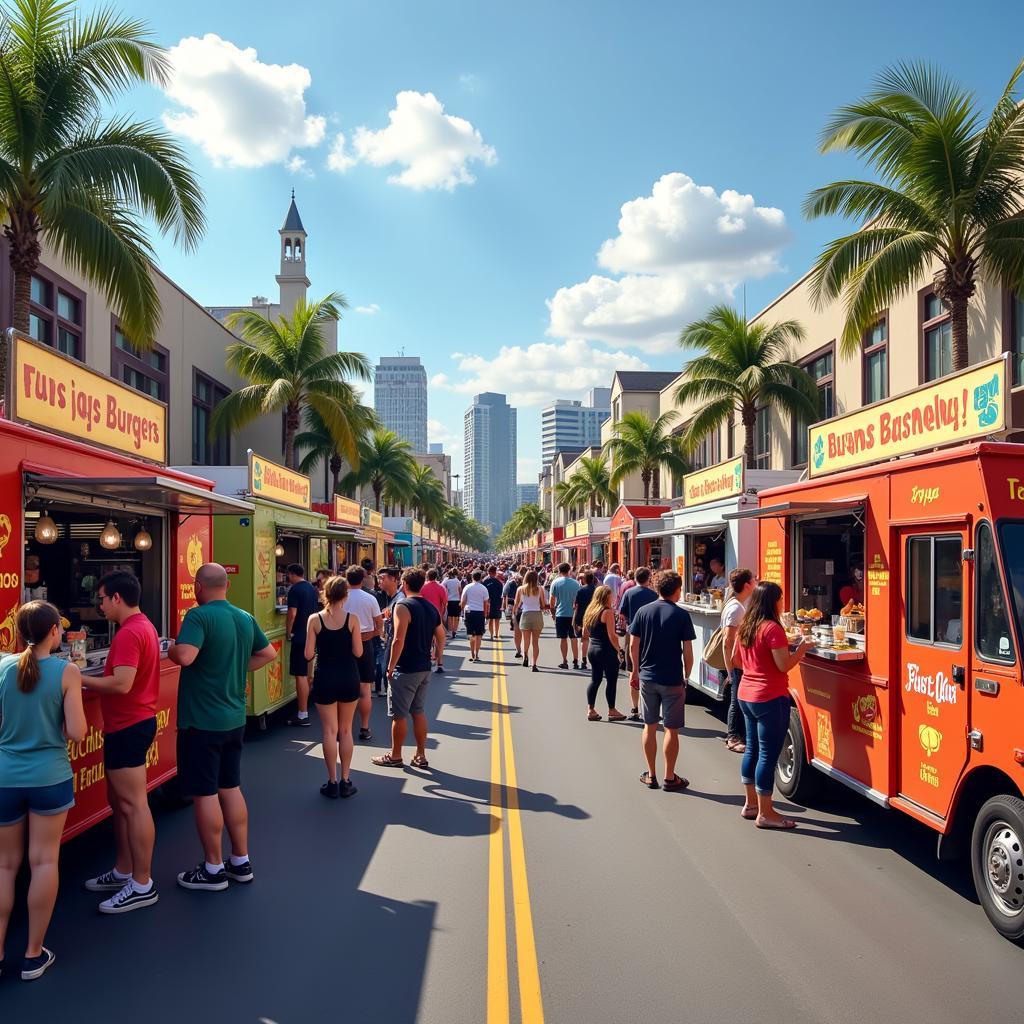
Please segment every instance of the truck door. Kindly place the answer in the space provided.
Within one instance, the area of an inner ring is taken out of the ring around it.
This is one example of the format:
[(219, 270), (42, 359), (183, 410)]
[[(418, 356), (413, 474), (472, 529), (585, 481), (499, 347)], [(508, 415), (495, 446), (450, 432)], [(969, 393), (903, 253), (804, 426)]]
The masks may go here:
[(899, 657), (895, 681), (900, 687), (900, 742), (897, 774), (900, 795), (939, 816), (945, 817), (952, 793), (968, 756), (969, 644), (970, 579), (962, 555), (968, 539), (966, 524), (939, 530), (936, 526), (910, 528), (900, 532), (900, 545), (903, 620), (897, 629)]

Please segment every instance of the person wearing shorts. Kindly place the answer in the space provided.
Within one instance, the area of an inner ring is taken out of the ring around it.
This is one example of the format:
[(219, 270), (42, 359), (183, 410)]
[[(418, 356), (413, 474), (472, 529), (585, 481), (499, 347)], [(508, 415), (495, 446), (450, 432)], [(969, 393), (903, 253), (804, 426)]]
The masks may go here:
[(460, 602), (462, 587), (457, 571), (454, 567), (449, 569), (443, 582), (447, 595), (447, 624), (450, 638), (454, 639), (457, 631), (461, 610)]
[(484, 632), (484, 626), (489, 607), (490, 596), (488, 590), (481, 581), (483, 574), (480, 569), (475, 569), (472, 574), (472, 582), (462, 591), (461, 606), (464, 613), (467, 633), (470, 641), (470, 662), (478, 662), (481, 642)]
[(360, 718), (359, 741), (368, 742), (373, 739), (370, 724), (372, 705), (372, 692), (375, 676), (375, 660), (373, 638), (383, 637), (383, 614), (376, 599), (364, 589), (365, 571), (361, 566), (351, 566), (346, 573), (346, 580), (349, 586), (345, 607), (348, 612), (356, 617), (360, 626), (363, 653), (358, 659), (361, 694), (358, 709)]
[(137, 577), (128, 572), (115, 571), (101, 578), (97, 590), (100, 613), (117, 627), (101, 678), (90, 678), (89, 687), (99, 692), (104, 724), (104, 761), (108, 800), (112, 810), (115, 841), (115, 859), (113, 868), (85, 882), (87, 891), (113, 893), (99, 904), (100, 913), (121, 914), (155, 904), (159, 897), (150, 873), (156, 832), (148, 800), (146, 769), (149, 752), (157, 734), (156, 711), (160, 688), (160, 650), (157, 630), (140, 610), (141, 585)]
[(566, 561), (558, 566), (558, 576), (553, 582), (550, 589), (550, 598), (551, 612), (555, 622), (556, 636), (559, 641), (562, 660), (559, 667), (563, 669), (568, 669), (568, 648), (571, 641), (573, 660), (573, 669), (579, 669), (579, 643), (573, 622), (574, 602), (580, 587), (579, 582), (570, 576), (570, 566)]
[(286, 573), (289, 586), (287, 600), (286, 633), (290, 642), (289, 655), (289, 674), (295, 678), (296, 694), (296, 714), (287, 719), (286, 725), (297, 727), (311, 727), (308, 705), (310, 689), (309, 676), (309, 663), (304, 656), (308, 618), (317, 613), (321, 605), (321, 597), (315, 586), (305, 578), (305, 569), (299, 562), (287, 565)]
[(696, 635), (689, 614), (676, 603), (680, 598), (682, 582), (679, 574), (668, 570), (658, 573), (654, 584), (660, 598), (636, 610), (629, 627), (632, 668), (631, 686), (638, 686), (643, 720), (643, 752), (649, 768), (640, 775), (641, 782), (653, 790), (659, 788), (656, 771), (658, 722), (664, 726), (663, 754), (665, 763), (664, 788), (669, 791), (686, 789), (689, 782), (674, 771), (679, 748), (678, 732), (685, 722), (686, 683), (693, 664), (692, 642)]
[[(228, 577), (223, 565), (208, 562), (199, 568), (194, 583), (197, 606), (187, 612), (167, 657), (182, 668), (179, 684), (177, 716), (177, 759), (180, 788), (193, 799), (196, 823), (204, 858), (196, 867), (178, 874), (178, 884), (185, 889), (214, 891), (227, 889), (229, 879), (246, 884), (254, 879), (248, 851), (248, 810), (241, 788), (240, 765), (246, 714), (246, 676), (274, 660), (278, 655), (252, 616), (227, 601)], [(232, 849), (229, 862), (224, 864), (221, 837), (226, 824)]]

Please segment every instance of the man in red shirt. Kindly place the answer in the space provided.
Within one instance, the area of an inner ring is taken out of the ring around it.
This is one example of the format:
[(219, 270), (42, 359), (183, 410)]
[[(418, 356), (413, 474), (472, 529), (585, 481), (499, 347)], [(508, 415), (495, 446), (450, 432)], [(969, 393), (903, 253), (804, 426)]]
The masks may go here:
[(115, 868), (85, 882), (88, 891), (114, 893), (99, 905), (100, 912), (111, 914), (124, 913), (157, 903), (158, 895), (150, 873), (156, 833), (147, 798), (146, 769), (148, 753), (156, 738), (161, 655), (157, 631), (139, 608), (141, 588), (138, 578), (128, 572), (112, 572), (101, 579), (96, 594), (101, 613), (118, 627), (110, 647), (102, 678), (88, 677), (88, 687), (99, 692), (104, 723), (104, 761), (108, 798), (113, 814), (116, 849)]
[[(426, 572), (427, 580), (422, 586), (420, 597), (426, 600), (436, 608), (441, 616), (443, 622), (447, 619), (448, 593), (444, 585), (439, 581), (437, 569), (431, 568)], [(435, 673), (443, 673), (443, 654), (436, 657)]]

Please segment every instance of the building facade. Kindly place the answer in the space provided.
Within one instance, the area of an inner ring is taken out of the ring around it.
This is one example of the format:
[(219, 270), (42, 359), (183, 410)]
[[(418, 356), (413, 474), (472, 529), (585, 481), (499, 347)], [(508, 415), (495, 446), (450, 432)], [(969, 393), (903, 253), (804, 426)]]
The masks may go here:
[(517, 411), (509, 405), (505, 395), (494, 393), (483, 393), (475, 396), (464, 417), (464, 457), (463, 506), (468, 515), (497, 533), (508, 519), (516, 507), (517, 435)]
[(415, 454), (413, 457), (416, 463), (429, 468), (442, 485), (446, 499), (450, 504), (452, 500), (452, 486), (451, 457), (442, 452), (438, 453)]
[(549, 465), (556, 453), (565, 449), (601, 445), (601, 425), (609, 418), (611, 407), (611, 388), (595, 388), (589, 393), (586, 403), (576, 400), (556, 400), (541, 410), (542, 456), (542, 465)]
[(516, 508), (526, 504), (539, 504), (539, 484), (517, 484), (517, 495)]
[(393, 431), (411, 444), (414, 454), (428, 454), (427, 429), (427, 376), (419, 357), (382, 357), (375, 368), (374, 379), (374, 407), (385, 428)]

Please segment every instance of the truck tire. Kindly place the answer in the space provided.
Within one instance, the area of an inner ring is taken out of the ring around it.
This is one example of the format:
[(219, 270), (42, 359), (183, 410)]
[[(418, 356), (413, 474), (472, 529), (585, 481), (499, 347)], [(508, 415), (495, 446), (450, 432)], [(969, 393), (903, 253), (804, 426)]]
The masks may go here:
[(803, 804), (818, 790), (820, 782), (820, 774), (810, 765), (807, 754), (799, 711), (794, 706), (790, 712), (790, 722), (775, 772), (775, 781), (778, 792), (788, 800)]
[(989, 799), (981, 808), (974, 824), (971, 847), (971, 865), (977, 896), (992, 925), (1004, 937), (1018, 943), (1024, 938), (1024, 800), (1011, 795), (999, 795)]

